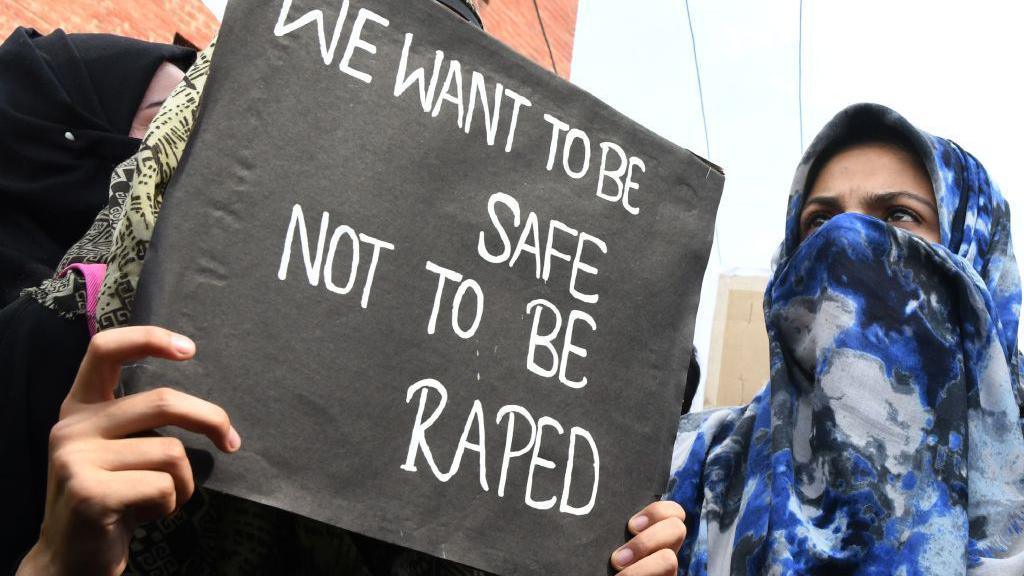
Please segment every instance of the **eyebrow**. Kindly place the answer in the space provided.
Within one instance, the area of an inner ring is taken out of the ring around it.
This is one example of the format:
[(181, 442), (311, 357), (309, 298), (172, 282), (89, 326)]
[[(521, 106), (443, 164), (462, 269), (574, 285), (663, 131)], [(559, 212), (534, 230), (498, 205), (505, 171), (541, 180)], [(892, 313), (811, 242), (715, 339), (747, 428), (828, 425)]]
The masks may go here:
[[(916, 194), (906, 191), (886, 191), (882, 192), (873, 192), (868, 195), (868, 204), (884, 204), (891, 203), (898, 200), (907, 200), (928, 208), (932, 211), (937, 214), (937, 207), (935, 203), (927, 200)], [(816, 196), (805, 201), (804, 208), (813, 205), (817, 205), (827, 209), (832, 209), (837, 210), (841, 208), (841, 203), (837, 196)]]
[(906, 191), (888, 191), (886, 192), (880, 192), (872, 193), (869, 197), (870, 203), (890, 203), (897, 200), (908, 200), (928, 208), (937, 214), (937, 207), (934, 201), (927, 200), (919, 195)]
[(804, 209), (812, 205), (818, 205), (825, 208), (838, 210), (841, 206), (841, 204), (837, 197), (833, 196), (817, 196), (806, 200), (804, 204)]

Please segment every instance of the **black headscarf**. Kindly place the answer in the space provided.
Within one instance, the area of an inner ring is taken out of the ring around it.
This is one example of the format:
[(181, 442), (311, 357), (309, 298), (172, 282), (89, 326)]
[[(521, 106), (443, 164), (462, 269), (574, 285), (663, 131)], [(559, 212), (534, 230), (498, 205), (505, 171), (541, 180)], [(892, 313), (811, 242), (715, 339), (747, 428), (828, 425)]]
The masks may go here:
[(166, 60), (185, 69), (195, 58), (194, 50), (103, 34), (66, 34), (60, 29), (44, 37), (33, 30), (18, 27), (0, 47), (0, 308), (14, 300), (20, 291), (50, 276), (68, 248), (82, 236), (106, 201), (112, 167), (134, 154), (141, 141), (128, 135), (134, 115), (157, 68)]
[(478, 28), (483, 29), (483, 23), (476, 9), (470, 0), (436, 0), (441, 4), (445, 6), (459, 15), (467, 21)]

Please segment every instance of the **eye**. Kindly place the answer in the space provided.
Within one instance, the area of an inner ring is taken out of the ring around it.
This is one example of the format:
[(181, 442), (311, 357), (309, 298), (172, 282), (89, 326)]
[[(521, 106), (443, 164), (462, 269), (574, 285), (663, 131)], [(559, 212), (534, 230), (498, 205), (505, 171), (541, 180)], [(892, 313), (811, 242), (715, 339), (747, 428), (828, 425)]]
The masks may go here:
[(895, 223), (921, 223), (922, 221), (920, 217), (913, 211), (909, 209), (900, 207), (895, 207), (889, 211), (885, 221)]
[(803, 225), (804, 229), (808, 231), (816, 229), (824, 224), (831, 218), (831, 214), (823, 212), (815, 212), (805, 216)]

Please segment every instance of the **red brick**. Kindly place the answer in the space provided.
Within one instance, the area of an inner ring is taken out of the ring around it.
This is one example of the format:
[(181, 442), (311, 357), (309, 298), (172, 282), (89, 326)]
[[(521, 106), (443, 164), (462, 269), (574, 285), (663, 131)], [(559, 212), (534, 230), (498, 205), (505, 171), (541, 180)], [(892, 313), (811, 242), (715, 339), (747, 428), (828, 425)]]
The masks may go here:
[(0, 11), (0, 37), (6, 38), (16, 26), (34, 27), (42, 33), (48, 33), (57, 28), (62, 28), (69, 32), (101, 32), (118, 34), (158, 42), (171, 43), (176, 32), (200, 47), (206, 46), (213, 38), (219, 25), (215, 18), (200, 0), (7, 0), (5, 8)]
[[(4, 0), (5, 6), (0, 12), (0, 38), (5, 38), (18, 25), (33, 27), (45, 34), (58, 27), (70, 32), (107, 32), (158, 42), (171, 42), (176, 31), (199, 47), (207, 46), (220, 25), (200, 0)], [(478, 6), (487, 32), (543, 67), (553, 70), (552, 56), (548, 51), (534, 5), (534, 0), (477, 0)], [(569, 77), (578, 0), (537, 0), (558, 74), (565, 78)]]
[(569, 78), (578, 0), (536, 0), (551, 49), (549, 54), (533, 0), (478, 0), (477, 4), (486, 30), (495, 37), (543, 67), (552, 70), (552, 53), (559, 76)]

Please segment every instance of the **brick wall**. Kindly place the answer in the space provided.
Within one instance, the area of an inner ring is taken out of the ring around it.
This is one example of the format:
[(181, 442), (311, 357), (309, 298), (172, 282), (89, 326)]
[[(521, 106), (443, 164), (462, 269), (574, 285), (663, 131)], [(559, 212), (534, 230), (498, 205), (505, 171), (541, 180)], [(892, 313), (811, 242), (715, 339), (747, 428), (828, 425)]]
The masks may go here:
[[(196, 45), (204, 48), (213, 37), (219, 24), (201, 0), (0, 0), (0, 39), (6, 38), (17, 25), (34, 27), (44, 34), (59, 27), (71, 32), (106, 32), (148, 40), (170, 43), (176, 31)], [(533, 0), (476, 0), (487, 32), (545, 68), (552, 70), (552, 59), (544, 39)], [(558, 74), (564, 78), (569, 78), (578, 0), (536, 0), (551, 47)]]
[(110, 33), (158, 42), (171, 43), (176, 31), (196, 46), (205, 47), (213, 37), (219, 25), (214, 17), (200, 0), (0, 0), (0, 39), (4, 39), (19, 25), (33, 27), (45, 34), (58, 27), (70, 32), (99, 32)]
[[(490, 34), (545, 68), (552, 70), (552, 60), (545, 43), (533, 0), (477, 0), (477, 5), (486, 29)], [(578, 0), (536, 0), (550, 44), (558, 74), (568, 80), (572, 53)]]

